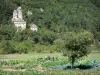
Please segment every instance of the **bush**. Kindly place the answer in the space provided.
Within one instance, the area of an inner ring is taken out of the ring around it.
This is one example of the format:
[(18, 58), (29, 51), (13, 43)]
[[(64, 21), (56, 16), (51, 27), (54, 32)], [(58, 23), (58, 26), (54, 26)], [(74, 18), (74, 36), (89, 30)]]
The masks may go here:
[(1, 44), (1, 48), (4, 54), (7, 54), (16, 53), (16, 50), (14, 49), (14, 45), (12, 45), (10, 41), (2, 41)]
[(1, 44), (0, 51), (2, 52), (3, 50), (3, 53), (8, 54), (17, 53), (21, 53), (19, 54), (24, 53), (26, 54), (32, 50), (32, 43), (28, 41), (18, 42), (17, 42), (13, 40), (11, 41), (2, 41), (0, 44)]

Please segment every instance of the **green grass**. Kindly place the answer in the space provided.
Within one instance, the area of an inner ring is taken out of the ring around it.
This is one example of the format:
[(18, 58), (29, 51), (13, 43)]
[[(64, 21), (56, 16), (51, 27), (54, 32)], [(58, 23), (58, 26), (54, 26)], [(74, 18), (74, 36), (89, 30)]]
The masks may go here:
[(64, 57), (63, 57), (61, 53), (34, 53), (30, 54), (12, 54), (0, 55), (0, 60), (20, 60), (27, 59), (25, 60), (29, 59), (41, 57), (45, 57), (49, 56), (58, 57), (63, 58), (61, 57), (66, 58)]
[[(63, 54), (59, 53), (31, 53), (29, 54), (12, 54), (0, 55), (0, 60), (24, 60), (37, 58), (41, 57), (45, 58), (44, 57), (50, 56), (62, 58), (68, 58), (61, 55)], [(87, 60), (100, 60), (100, 53), (93, 53), (89, 54), (90, 55), (83, 57)]]
[(87, 60), (96, 60), (100, 61), (100, 53), (92, 53), (88, 55), (89, 56), (84, 58)]

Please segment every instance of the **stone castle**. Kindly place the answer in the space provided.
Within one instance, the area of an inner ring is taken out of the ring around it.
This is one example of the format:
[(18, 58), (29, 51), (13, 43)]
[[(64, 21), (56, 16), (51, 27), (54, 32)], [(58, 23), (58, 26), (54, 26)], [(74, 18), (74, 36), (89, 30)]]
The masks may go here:
[[(22, 30), (26, 29), (26, 21), (24, 21), (22, 13), (22, 9), (23, 8), (19, 7), (17, 9), (13, 11), (13, 16), (12, 21), (17, 29), (18, 32), (18, 30)], [(35, 31), (39, 30), (38, 29), (38, 27), (34, 24), (33, 23), (30, 27), (30, 30)]]
[(22, 30), (26, 29), (26, 20), (25, 22), (22, 15), (22, 11), (21, 7), (18, 7), (17, 9), (13, 11), (13, 16), (12, 21), (17, 28), (17, 29), (21, 29)]

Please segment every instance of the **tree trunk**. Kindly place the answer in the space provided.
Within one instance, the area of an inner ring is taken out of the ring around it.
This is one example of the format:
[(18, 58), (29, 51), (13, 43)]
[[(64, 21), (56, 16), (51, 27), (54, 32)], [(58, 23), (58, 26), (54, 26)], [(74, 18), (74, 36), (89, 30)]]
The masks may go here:
[(72, 63), (71, 61), (72, 65), (72, 68), (74, 68), (75, 57), (72, 57)]

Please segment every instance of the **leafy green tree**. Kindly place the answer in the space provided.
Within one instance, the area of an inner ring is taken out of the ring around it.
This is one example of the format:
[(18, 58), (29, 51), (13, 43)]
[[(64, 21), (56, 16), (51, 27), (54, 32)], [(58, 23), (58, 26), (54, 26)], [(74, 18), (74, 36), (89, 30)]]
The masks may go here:
[(54, 45), (57, 47), (55, 49), (57, 52), (61, 52), (65, 50), (65, 42), (63, 41), (66, 41), (61, 38), (58, 39), (54, 40)]
[(7, 40), (5, 41), (0, 42), (2, 43), (0, 49), (4, 50), (2, 51), (5, 55), (6, 54), (16, 53), (16, 52), (13, 45), (10, 43), (11, 42)]
[(49, 30), (43, 29), (39, 31), (40, 36), (39, 34), (40, 39), (40, 43), (43, 44), (48, 45), (53, 44), (54, 40), (57, 38), (55, 33)]
[(90, 51), (86, 48), (89, 46), (90, 46), (93, 41), (92, 42), (93, 38), (91, 33), (87, 31), (82, 31), (84, 32), (79, 32), (77, 33), (73, 32), (69, 32), (68, 36), (69, 35), (70, 36), (66, 37), (66, 46), (67, 54), (69, 58), (69, 60), (70, 60), (72, 64), (72, 69), (74, 65), (74, 63), (75, 61), (80, 58), (87, 55)]
[(100, 8), (100, 0), (90, 0), (94, 5)]
[(11, 40), (14, 36), (16, 31), (16, 27), (15, 29), (14, 25), (10, 24), (11, 25), (2, 25), (0, 28), (0, 38), (1, 36), (0, 40)]
[(13, 9), (15, 8), (15, 4), (14, 4), (9, 0), (1, 0), (0, 3), (0, 24), (7, 24), (11, 23), (10, 18), (11, 20)]
[(19, 54), (25, 53), (26, 55), (29, 51), (27, 50), (31, 48), (30, 46), (32, 46), (26, 41), (23, 42), (19, 42), (15, 47), (16, 53), (21, 53)]
[(33, 31), (29, 29), (24, 29), (26, 30), (16, 32), (13, 38), (13, 40), (21, 42), (26, 40), (30, 40), (28, 39), (32, 40), (32, 39), (36, 34), (36, 32), (33, 32)]

